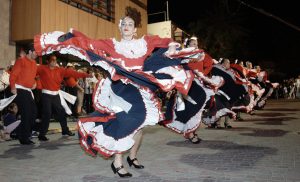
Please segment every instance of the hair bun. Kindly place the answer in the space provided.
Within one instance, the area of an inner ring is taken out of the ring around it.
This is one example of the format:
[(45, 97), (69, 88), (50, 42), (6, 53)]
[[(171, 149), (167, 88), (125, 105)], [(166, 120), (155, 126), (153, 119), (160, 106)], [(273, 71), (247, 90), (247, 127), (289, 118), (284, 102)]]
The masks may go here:
[(133, 8), (128, 6), (126, 7), (125, 16), (127, 16), (133, 19), (135, 23), (135, 27), (141, 27), (141, 13), (135, 8)]

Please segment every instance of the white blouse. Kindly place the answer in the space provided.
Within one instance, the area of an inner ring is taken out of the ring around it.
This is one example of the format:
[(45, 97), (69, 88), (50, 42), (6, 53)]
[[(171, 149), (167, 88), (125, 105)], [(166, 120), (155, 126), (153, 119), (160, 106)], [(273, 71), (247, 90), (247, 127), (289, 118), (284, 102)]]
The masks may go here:
[(139, 58), (143, 56), (147, 53), (147, 42), (143, 39), (145, 38), (139, 38), (141, 39), (126, 40), (122, 39), (121, 41), (116, 41), (118, 40), (113, 39), (114, 49), (115, 47), (116, 52), (122, 55), (127, 58)]

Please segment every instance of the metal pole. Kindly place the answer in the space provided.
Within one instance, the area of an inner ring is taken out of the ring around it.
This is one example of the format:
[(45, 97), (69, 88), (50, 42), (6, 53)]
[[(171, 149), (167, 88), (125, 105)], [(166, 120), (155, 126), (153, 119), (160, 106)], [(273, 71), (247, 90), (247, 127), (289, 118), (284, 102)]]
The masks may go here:
[(164, 21), (166, 21), (166, 11), (160, 11), (162, 12), (151, 13), (147, 15), (149, 16), (163, 13), (164, 15)]
[(169, 21), (169, 10), (168, 1), (166, 1), (167, 15), (167, 21)]

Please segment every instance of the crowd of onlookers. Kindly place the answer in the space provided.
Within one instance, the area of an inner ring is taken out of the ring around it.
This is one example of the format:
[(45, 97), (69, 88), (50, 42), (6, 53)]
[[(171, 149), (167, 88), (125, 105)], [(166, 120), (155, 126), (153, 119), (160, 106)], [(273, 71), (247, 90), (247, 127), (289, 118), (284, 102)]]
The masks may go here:
[(70, 108), (72, 108), (72, 116), (76, 117), (90, 113), (94, 110), (92, 102), (92, 95), (95, 87), (98, 81), (99, 80), (105, 76), (105, 72), (100, 70), (98, 69), (100, 68), (95, 69), (94, 67), (84, 67), (76, 68), (76, 64), (68, 63), (66, 67), (68, 68), (66, 69), (72, 69), (76, 70), (80, 72), (85, 72), (94, 76), (91, 77), (75, 79), (72, 77), (67, 78), (64, 80), (64, 84), (62, 86), (62, 90), (66, 91), (68, 93), (77, 97), (76, 103), (72, 105), (70, 105)]
[(292, 78), (283, 80), (283, 82), (275, 89), (273, 93), (273, 97), (277, 99), (281, 98), (288, 99), (300, 99), (300, 75), (296, 78)]
[[(94, 111), (92, 100), (92, 95), (95, 87), (97, 83), (101, 78), (105, 76), (105, 72), (98, 68), (90, 67), (83, 67), (76, 63), (69, 63), (65, 66), (67, 70), (68, 69), (72, 69), (81, 72), (85, 72), (92, 76), (91, 77), (83, 78), (76, 79), (72, 77), (65, 78), (63, 83), (61, 85), (61, 90), (66, 92), (77, 97), (75, 104), (68, 104), (72, 111), (72, 115), (67, 116), (70, 118), (77, 118), (80, 116), (88, 114)], [(10, 140), (14, 139), (18, 139), (16, 135), (16, 129), (20, 123), (20, 115), (18, 115), (18, 108), (17, 103), (13, 102), (10, 104), (0, 112), (0, 141)], [(1, 69), (0, 77), (1, 77), (0, 99), (4, 99), (10, 97), (12, 94), (10, 90), (9, 83), (9, 74), (14, 62), (5, 69)], [(41, 119), (41, 108), (43, 105), (41, 102), (41, 90), (37, 89), (34, 89), (33, 92), (38, 112), (36, 121), (32, 127), (32, 137), (37, 137), (40, 125)]]

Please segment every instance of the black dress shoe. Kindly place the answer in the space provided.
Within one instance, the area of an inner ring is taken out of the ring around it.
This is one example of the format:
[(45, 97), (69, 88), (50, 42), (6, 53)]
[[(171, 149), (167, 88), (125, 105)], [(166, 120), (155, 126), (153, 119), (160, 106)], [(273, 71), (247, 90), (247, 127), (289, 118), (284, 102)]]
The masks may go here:
[(136, 159), (138, 158), (130, 159), (129, 155), (127, 158), (127, 161), (130, 167), (133, 165), (133, 166), (138, 169), (142, 169), (145, 167), (142, 165), (137, 165), (133, 162), (138, 160)]
[(227, 123), (224, 123), (225, 128), (228, 128), (229, 129), (233, 127), (229, 124)]
[(198, 144), (202, 141), (198, 136), (198, 135), (194, 133), (193, 136), (193, 137), (188, 138), (189, 141), (194, 144)]
[(38, 136), (39, 141), (48, 141), (49, 139), (45, 136)]
[(240, 121), (244, 121), (244, 119), (240, 117), (237, 117), (236, 120)]
[(28, 139), (26, 140), (19, 140), (20, 144), (25, 145), (31, 145), (36, 144), (34, 142)]
[(123, 178), (132, 177), (132, 174), (128, 172), (124, 174), (120, 173), (119, 174), (119, 170), (120, 170), (125, 167), (122, 165), (120, 167), (116, 168), (113, 163), (112, 161), (111, 167), (112, 171), (116, 174), (116, 172), (119, 176), (119, 177)]
[(62, 135), (65, 136), (75, 136), (75, 133), (70, 132), (72, 131), (68, 131), (66, 132), (62, 132)]
[(211, 128), (222, 129), (222, 128), (219, 123), (213, 123), (207, 128)]
[(17, 140), (18, 138), (17, 134), (15, 132), (11, 132), (10, 134), (10, 138), (14, 140)]

